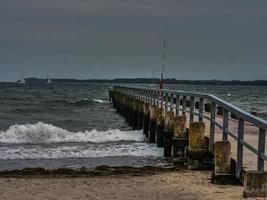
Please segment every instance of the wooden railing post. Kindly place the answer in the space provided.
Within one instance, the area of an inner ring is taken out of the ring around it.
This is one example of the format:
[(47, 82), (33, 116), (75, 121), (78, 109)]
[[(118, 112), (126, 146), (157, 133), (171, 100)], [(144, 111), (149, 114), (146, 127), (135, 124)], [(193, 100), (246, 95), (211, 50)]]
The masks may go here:
[(160, 97), (160, 92), (157, 91), (156, 94), (156, 100), (157, 104), (156, 104), (159, 108), (160, 106), (160, 101), (159, 103)]
[(170, 111), (173, 111), (174, 103), (174, 97), (173, 93), (171, 93), (170, 100)]
[(180, 97), (178, 93), (176, 96), (176, 116), (179, 116), (179, 112), (180, 102)]
[(193, 122), (194, 120), (194, 113), (195, 101), (193, 96), (191, 96), (190, 99), (190, 122)]
[(186, 96), (183, 96), (182, 105), (182, 109), (183, 115), (186, 115)]
[(164, 98), (164, 92), (162, 91), (160, 91), (161, 105), (162, 109), (164, 105), (164, 100), (165, 96)]
[(223, 112), (223, 140), (228, 140), (228, 135), (227, 130), (228, 128), (229, 114), (228, 110), (224, 109)]
[(264, 172), (264, 160), (261, 155), (263, 154), (264, 156), (265, 152), (265, 132), (266, 134), (265, 130), (260, 128), (259, 130), (258, 143), (258, 150), (257, 165), (257, 170), (261, 172)]
[(211, 107), (210, 123), (210, 131), (209, 146), (209, 150), (212, 151), (214, 143), (215, 129), (215, 125), (216, 109), (216, 105), (213, 101)]
[(165, 110), (165, 115), (167, 113), (168, 109), (168, 93), (165, 93), (164, 98), (165, 96), (164, 100)]
[(236, 173), (236, 177), (240, 178), (241, 177), (243, 162), (243, 144), (242, 144), (244, 136), (244, 120), (241, 118), (239, 118), (238, 121), (238, 133), (237, 150), (237, 156)]
[(201, 98), (199, 100), (199, 121), (202, 122), (203, 120), (203, 115), (204, 111), (203, 113), (204, 109), (204, 100), (205, 99)]

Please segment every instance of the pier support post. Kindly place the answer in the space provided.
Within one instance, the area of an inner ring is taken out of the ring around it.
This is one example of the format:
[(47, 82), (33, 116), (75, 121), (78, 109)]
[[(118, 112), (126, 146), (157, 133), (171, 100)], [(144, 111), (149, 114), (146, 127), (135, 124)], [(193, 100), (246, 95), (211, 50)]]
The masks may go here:
[(235, 177), (233, 172), (232, 174), (231, 165), (231, 145), (230, 141), (224, 140), (226, 141), (219, 141), (214, 144), (214, 160), (215, 170), (212, 174), (212, 183), (219, 184), (234, 184), (238, 183), (237, 179)]
[(149, 126), (148, 142), (149, 143), (155, 143), (156, 141), (156, 118), (155, 114), (157, 106), (155, 105), (150, 105), (149, 108), (150, 113)]
[(133, 101), (132, 104), (132, 121), (131, 125), (133, 130), (137, 130), (138, 126), (138, 100), (134, 99), (131, 101)]
[(169, 129), (164, 129), (163, 134), (163, 141), (164, 153), (164, 157), (168, 157), (168, 158), (172, 157), (172, 153), (173, 137), (173, 131)]
[(124, 94), (118, 93), (118, 101), (117, 99), (118, 103), (117, 112), (121, 114), (123, 114), (124, 107), (127, 106), (123, 104), (124, 102), (123, 103), (123, 98), (126, 96), (122, 95)]
[(173, 130), (173, 126), (174, 112), (172, 111), (168, 111), (166, 112), (165, 121), (165, 129), (169, 129)]
[(138, 123), (137, 128), (138, 130), (142, 130), (143, 126), (143, 119), (144, 115), (143, 110), (143, 106), (144, 106), (142, 101), (139, 100), (138, 103)]
[(144, 103), (143, 108), (144, 112), (143, 110), (144, 115), (143, 120), (143, 134), (147, 137), (148, 137), (149, 127), (149, 120), (150, 116), (149, 109), (149, 103)]
[(244, 188), (243, 195), (245, 198), (252, 197), (267, 197), (267, 174), (266, 172), (252, 171), (246, 171), (244, 177)]
[(164, 153), (164, 157), (172, 157), (172, 153), (173, 139), (173, 123), (174, 115), (173, 111), (170, 111), (166, 112), (165, 120), (165, 124), (163, 134), (163, 139)]
[(156, 133), (156, 137), (157, 147), (163, 147), (164, 141), (163, 142), (164, 128), (164, 116), (161, 115), (161, 117), (160, 115), (158, 119), (157, 117), (157, 124)]
[(119, 112), (120, 104), (119, 99), (120, 93), (119, 92), (115, 92), (114, 95), (114, 107), (116, 110), (118, 114)]
[(188, 133), (186, 127), (186, 116), (184, 115), (182, 116), (178, 116), (174, 117), (173, 122), (174, 137), (173, 138), (173, 153), (174, 163), (177, 164), (184, 164), (185, 160), (185, 147), (189, 146), (188, 145)]
[(212, 156), (208, 149), (208, 141), (206, 137), (205, 136), (205, 123), (203, 122), (191, 122), (189, 128), (189, 145), (187, 150), (186, 155), (188, 158), (188, 169), (207, 169), (212, 167), (211, 163), (212, 159)]
[(128, 104), (128, 100), (129, 98), (125, 95), (124, 94), (122, 102), (123, 106), (121, 111), (120, 112), (123, 116), (124, 117), (126, 122), (128, 122), (128, 111), (129, 109)]
[(156, 139), (157, 147), (163, 147), (163, 139), (164, 123), (164, 118), (163, 113), (164, 115), (164, 109), (161, 107), (162, 108), (156, 107), (155, 113), (156, 123)]
[(128, 98), (127, 107), (126, 105), (127, 109), (127, 121), (129, 126), (132, 126), (132, 122), (133, 110), (133, 100), (130, 98)]

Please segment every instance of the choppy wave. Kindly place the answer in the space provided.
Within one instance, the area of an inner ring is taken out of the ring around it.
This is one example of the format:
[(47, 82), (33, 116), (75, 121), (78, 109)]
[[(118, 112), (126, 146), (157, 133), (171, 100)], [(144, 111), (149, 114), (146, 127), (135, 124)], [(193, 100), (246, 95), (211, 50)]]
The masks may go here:
[(86, 106), (93, 105), (97, 103), (102, 103), (100, 104), (107, 103), (109, 102), (106, 100), (99, 99), (95, 99), (81, 98), (83, 99), (73, 100), (60, 100), (54, 101), (54, 102), (63, 104), (73, 106)]
[(100, 99), (93, 99), (94, 102), (101, 103), (109, 103), (109, 101)]
[(8, 130), (0, 132), (0, 143), (49, 143), (72, 142), (81, 142), (100, 143), (118, 141), (144, 141), (144, 137), (141, 131), (123, 131), (116, 129), (117, 130), (99, 131), (95, 130), (78, 132), (71, 132), (62, 128), (57, 127), (50, 124), (39, 122), (35, 124), (30, 124), (18, 125), (18, 124), (10, 126)]

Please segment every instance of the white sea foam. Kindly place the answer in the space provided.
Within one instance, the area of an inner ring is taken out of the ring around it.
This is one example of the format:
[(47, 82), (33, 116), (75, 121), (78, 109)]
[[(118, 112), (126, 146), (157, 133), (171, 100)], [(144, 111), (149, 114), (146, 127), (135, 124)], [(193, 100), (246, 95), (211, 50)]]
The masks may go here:
[(94, 102), (101, 103), (109, 103), (109, 101), (105, 100), (97, 99), (93, 99)]
[(46, 124), (41, 122), (39, 122), (35, 124), (30, 124), (18, 125), (18, 124), (10, 126), (8, 130), (0, 132), (0, 142), (3, 143), (48, 143), (71, 142), (83, 142), (100, 143), (118, 141), (144, 141), (144, 137), (141, 131), (123, 131), (116, 129), (117, 130), (99, 131), (96, 130), (76, 132), (71, 132), (62, 128), (57, 127), (50, 124)]
[(102, 157), (100, 158), (109, 157), (134, 156), (143, 157), (159, 157), (163, 155), (163, 148), (157, 148), (156, 145), (141, 143), (119, 144), (113, 144), (108, 145), (106, 144), (93, 144), (81, 145), (77, 144), (71, 145), (47, 146), (40, 145), (20, 146), (11, 147), (9, 146), (4, 147), (0, 147), (0, 155), (1, 159), (48, 159), (71, 158), (91, 158)]

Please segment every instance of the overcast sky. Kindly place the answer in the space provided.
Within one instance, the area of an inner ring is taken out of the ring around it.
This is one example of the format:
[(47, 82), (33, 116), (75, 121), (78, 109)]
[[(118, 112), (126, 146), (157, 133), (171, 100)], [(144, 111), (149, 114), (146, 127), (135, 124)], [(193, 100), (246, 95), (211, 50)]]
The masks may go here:
[(154, 77), (159, 77), (162, 64), (162, 40), (167, 39), (167, 53), (166, 76), (170, 78), (185, 79), (221, 79), (225, 80), (240, 79), (244, 80), (267, 79), (267, 0), (262, 0), (141, 0), (0, 0), (0, 81), (13, 81), (19, 78), (21, 71), (25, 77), (57, 77), (86, 79), (95, 78), (142, 77), (151, 77), (154, 70)]

